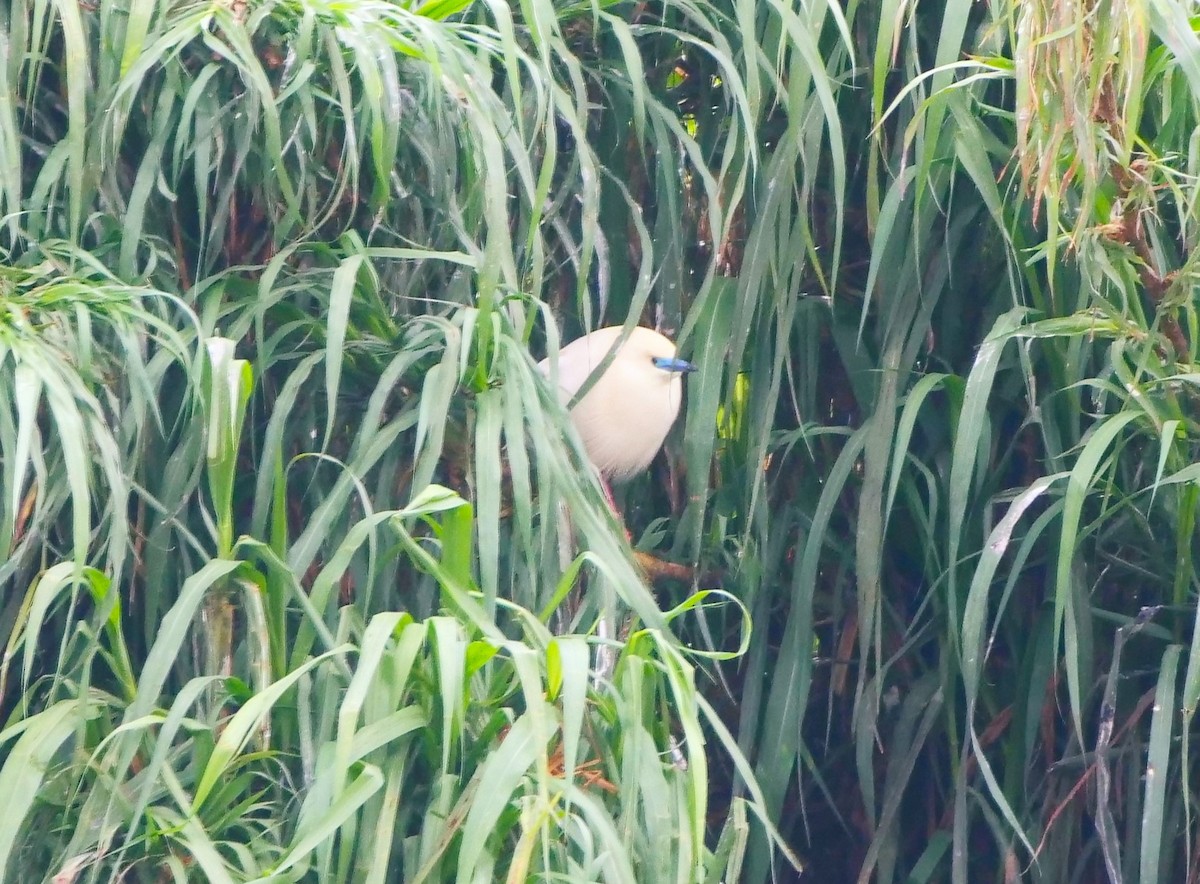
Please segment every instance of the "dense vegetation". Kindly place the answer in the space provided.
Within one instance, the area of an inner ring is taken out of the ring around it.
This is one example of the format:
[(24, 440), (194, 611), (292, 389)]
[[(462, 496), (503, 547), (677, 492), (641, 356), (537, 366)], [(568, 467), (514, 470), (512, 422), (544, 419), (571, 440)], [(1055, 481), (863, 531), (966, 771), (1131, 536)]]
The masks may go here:
[[(9, 880), (674, 881), (817, 881), (1191, 881), (1200, 877), (1192, 786), (1200, 662), (1195, 554), (1200, 485), (1197, 271), (1200, 57), (1196, 4), (1163, 0), (672, 2), (188, 0), (12, 0), (0, 10), (0, 863)], [(608, 509), (533, 361), (587, 328), (624, 323), (661, 327), (699, 367), (665, 457), (621, 494), (636, 553)]]

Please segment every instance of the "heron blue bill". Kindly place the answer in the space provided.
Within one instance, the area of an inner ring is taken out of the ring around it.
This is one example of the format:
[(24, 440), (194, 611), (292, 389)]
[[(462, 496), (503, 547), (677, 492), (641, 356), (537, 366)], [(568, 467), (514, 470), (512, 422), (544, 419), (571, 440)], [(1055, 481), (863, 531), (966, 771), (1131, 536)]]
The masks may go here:
[(675, 357), (655, 357), (652, 361), (656, 367), (669, 372), (688, 373), (696, 371), (697, 367), (693, 364), (685, 360)]

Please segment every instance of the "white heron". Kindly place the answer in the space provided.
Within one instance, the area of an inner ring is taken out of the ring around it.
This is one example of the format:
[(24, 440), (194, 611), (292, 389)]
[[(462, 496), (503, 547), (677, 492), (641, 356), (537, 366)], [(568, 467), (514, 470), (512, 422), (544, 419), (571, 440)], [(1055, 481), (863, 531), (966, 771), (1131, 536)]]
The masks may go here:
[[(692, 364), (677, 357), (675, 344), (657, 331), (635, 326), (622, 342), (622, 326), (604, 327), (569, 343), (559, 351), (557, 364), (560, 399), (567, 405), (593, 373), (617, 347), (602, 373), (569, 412), (589, 459), (600, 474), (605, 491), (612, 503), (608, 482), (623, 482), (646, 470), (661, 447), (681, 408), (683, 374), (696, 370)], [(539, 363), (539, 369), (549, 377), (549, 358)]]

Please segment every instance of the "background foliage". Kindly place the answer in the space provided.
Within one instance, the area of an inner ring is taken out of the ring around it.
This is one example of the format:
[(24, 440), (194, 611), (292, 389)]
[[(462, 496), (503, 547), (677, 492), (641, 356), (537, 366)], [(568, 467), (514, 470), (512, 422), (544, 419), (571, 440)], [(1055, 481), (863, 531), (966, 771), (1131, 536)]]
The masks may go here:
[[(1195, 276), (1200, 53), (1193, 4), (1152, 0), (834, 4), (822, 2), (521, 3), (100, 0), (97, 4), (15, 0), (0, 12), (0, 641), (0, 865), (10, 879), (127, 880), (789, 880), (799, 855), (812, 880), (1193, 880), (1200, 872), (1191, 787), (1200, 662), (1194, 558), (1198, 486)], [(640, 560), (631, 556), (532, 361), (586, 328), (639, 321), (671, 332), (701, 371), (690, 379), (686, 417), (660, 463), (622, 495)], [(615, 610), (623, 630), (605, 638), (595, 624)], [(670, 561), (650, 586), (636, 565)]]

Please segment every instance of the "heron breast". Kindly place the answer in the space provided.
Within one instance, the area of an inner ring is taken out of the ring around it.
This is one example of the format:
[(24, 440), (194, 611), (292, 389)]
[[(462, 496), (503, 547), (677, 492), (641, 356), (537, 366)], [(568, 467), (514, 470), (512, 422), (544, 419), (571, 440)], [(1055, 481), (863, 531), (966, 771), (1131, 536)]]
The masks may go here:
[(655, 375), (648, 384), (644, 377), (631, 378), (619, 370), (606, 373), (573, 409), (572, 417), (591, 461), (604, 475), (614, 481), (623, 481), (646, 469), (662, 445), (680, 410), (682, 386), (679, 376)]

